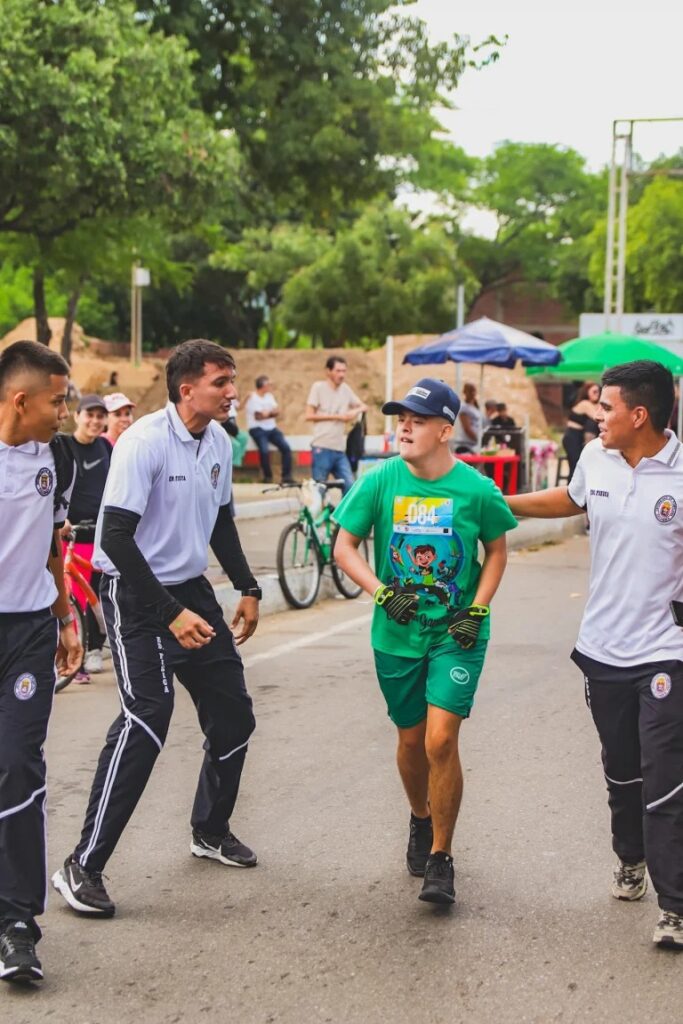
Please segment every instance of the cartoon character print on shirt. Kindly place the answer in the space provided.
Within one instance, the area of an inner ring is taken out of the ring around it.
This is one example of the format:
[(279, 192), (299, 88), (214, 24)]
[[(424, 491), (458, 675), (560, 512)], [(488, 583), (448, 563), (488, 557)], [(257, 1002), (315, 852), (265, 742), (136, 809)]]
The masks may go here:
[(393, 531), (390, 543), (389, 560), (391, 568), (391, 578), (385, 582), (417, 594), (420, 600), (417, 622), (422, 629), (442, 629), (459, 602), (461, 592), (456, 582), (464, 561), (464, 543), (453, 527), (453, 500), (448, 498), (399, 496), (394, 499), (393, 514)]

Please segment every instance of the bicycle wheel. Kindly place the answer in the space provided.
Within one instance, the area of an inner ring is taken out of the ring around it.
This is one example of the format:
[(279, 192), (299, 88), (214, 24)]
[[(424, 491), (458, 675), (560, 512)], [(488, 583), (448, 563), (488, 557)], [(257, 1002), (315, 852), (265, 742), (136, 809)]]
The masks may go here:
[[(70, 598), (70, 610), (74, 617), (74, 622), (77, 633), (85, 654), (85, 641), (86, 633), (84, 616), (79, 605), (72, 595)], [(75, 672), (69, 674), (57, 676), (55, 687), (55, 692), (59, 692), (69, 685), (77, 673), (82, 667), (82, 663)]]
[[(332, 574), (336, 587), (343, 596), (348, 599), (356, 599), (362, 592), (363, 588), (356, 584), (337, 564), (332, 557), (331, 566)], [(367, 541), (364, 537), (359, 547), (359, 552), (366, 561), (369, 561), (369, 550)], [(334, 547), (339, 529), (337, 526), (332, 538), (332, 551), (334, 551)]]
[(283, 593), (287, 601), (292, 607), (300, 609), (310, 607), (315, 600), (320, 586), (321, 570), (317, 551), (309, 530), (300, 521), (289, 523), (281, 533), (278, 544), (276, 562), (279, 581)]

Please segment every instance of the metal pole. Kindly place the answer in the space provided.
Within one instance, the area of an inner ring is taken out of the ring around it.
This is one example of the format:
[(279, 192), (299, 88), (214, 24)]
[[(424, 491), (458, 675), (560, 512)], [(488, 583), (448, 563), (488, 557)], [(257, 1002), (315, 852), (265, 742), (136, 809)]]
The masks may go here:
[[(387, 336), (385, 346), (385, 401), (389, 403), (393, 398), (394, 351), (394, 340), (393, 336)], [(388, 438), (392, 429), (392, 416), (385, 416), (385, 437)]]
[(617, 328), (620, 332), (624, 307), (626, 245), (628, 197), (628, 177), (631, 161), (631, 147), (633, 128), (634, 123), (630, 122), (629, 134), (624, 138), (624, 153), (620, 185), (619, 206), (619, 227), (617, 257), (617, 274), (616, 307)]
[(485, 365), (483, 362), (480, 367), (479, 398), (480, 405), (479, 414), (478, 432), (477, 445), (477, 449), (480, 453), (482, 447), (483, 429), (484, 397), (484, 373)]
[(143, 344), (142, 323), (142, 287), (138, 286), (136, 290), (137, 292), (137, 314), (136, 318), (137, 334), (137, 340), (136, 361), (138, 366), (140, 366), (142, 362), (142, 348)]
[(133, 264), (131, 272), (131, 319), (130, 342), (130, 360), (132, 365), (136, 365), (137, 355), (137, 335), (136, 326), (137, 308), (136, 295), (135, 272), (135, 264)]
[(616, 159), (617, 137), (617, 122), (613, 122), (612, 153), (608, 189), (607, 239), (606, 244), (605, 274), (604, 285), (604, 312), (605, 320), (604, 329), (609, 330), (612, 310), (613, 286), (614, 238), (614, 225), (616, 202)]
[(457, 288), (457, 328), (461, 328), (464, 323), (464, 284), (459, 284)]

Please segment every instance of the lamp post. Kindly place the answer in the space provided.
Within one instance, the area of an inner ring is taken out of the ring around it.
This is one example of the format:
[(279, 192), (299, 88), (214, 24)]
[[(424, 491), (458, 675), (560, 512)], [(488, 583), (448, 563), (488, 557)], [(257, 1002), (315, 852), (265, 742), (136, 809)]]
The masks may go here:
[(131, 328), (130, 359), (133, 366), (140, 366), (142, 359), (142, 289), (150, 285), (151, 277), (149, 269), (134, 263), (131, 274)]

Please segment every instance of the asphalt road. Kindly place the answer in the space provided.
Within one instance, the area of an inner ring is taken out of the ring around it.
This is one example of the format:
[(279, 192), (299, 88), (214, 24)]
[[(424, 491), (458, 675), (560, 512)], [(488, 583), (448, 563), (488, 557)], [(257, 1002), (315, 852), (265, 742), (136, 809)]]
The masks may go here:
[[(563, 544), (512, 556), (493, 622), (494, 637), (472, 720), (462, 730), (466, 789), (455, 845), (457, 906), (447, 913), (416, 901), (420, 883), (404, 870), (407, 812), (393, 763), (394, 737), (373, 677), (368, 641), (369, 601), (332, 601), (312, 610), (269, 617), (245, 652), (258, 721), (232, 828), (260, 853), (259, 867), (240, 871), (189, 857), (188, 817), (202, 745), (189, 700), (180, 687), (170, 737), (141, 803), (106, 871), (118, 914), (112, 921), (76, 918), (52, 892), (40, 949), (47, 975), (42, 989), (0, 991), (0, 1018), (8, 1024), (122, 1024), (218, 1021), (245, 1024), (460, 1024), (573, 1022), (675, 1024), (681, 1020), (683, 958), (654, 949), (650, 940), (658, 909), (651, 891), (635, 906), (616, 902), (609, 895), (611, 864), (606, 795), (595, 732), (583, 702), (581, 676), (568, 660), (586, 589), (586, 541), (577, 537)], [(110, 673), (89, 687), (71, 687), (57, 698), (48, 744), (50, 867), (54, 870), (77, 839), (96, 755), (118, 704)]]

